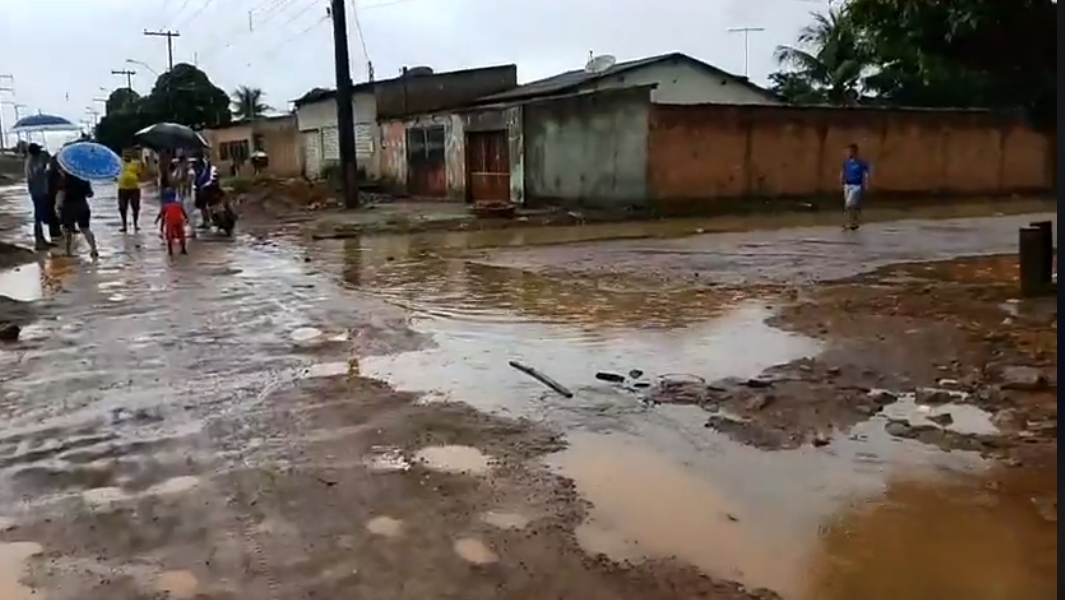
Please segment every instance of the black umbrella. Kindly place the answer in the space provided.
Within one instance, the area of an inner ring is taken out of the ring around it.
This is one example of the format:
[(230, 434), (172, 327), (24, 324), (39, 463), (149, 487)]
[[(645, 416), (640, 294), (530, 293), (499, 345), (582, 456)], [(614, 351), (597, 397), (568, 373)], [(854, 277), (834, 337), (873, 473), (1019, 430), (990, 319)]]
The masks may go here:
[(138, 131), (134, 137), (136, 141), (155, 151), (171, 150), (201, 150), (210, 146), (204, 137), (189, 127), (181, 124), (164, 122), (155, 124)]

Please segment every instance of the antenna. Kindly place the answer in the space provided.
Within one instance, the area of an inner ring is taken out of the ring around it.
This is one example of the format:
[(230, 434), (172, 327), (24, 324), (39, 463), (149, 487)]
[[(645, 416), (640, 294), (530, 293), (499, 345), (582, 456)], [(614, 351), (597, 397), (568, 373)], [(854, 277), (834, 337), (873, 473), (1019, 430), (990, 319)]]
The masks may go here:
[(589, 59), (584, 68), (585, 73), (592, 74), (602, 73), (614, 66), (617, 62), (616, 58), (612, 55), (599, 55)]

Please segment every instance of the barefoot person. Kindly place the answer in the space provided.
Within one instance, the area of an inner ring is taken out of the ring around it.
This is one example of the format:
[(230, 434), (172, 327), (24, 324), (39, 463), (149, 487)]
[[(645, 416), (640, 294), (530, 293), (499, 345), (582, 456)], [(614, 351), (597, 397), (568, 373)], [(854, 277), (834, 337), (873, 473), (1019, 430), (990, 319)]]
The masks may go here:
[(99, 257), (95, 237), (90, 227), (91, 211), (89, 204), (89, 200), (94, 194), (91, 184), (64, 171), (59, 167), (59, 193), (57, 199), (57, 210), (60, 222), (63, 230), (65, 249), (68, 256), (72, 255), (73, 249), (73, 237), (76, 229), (82, 233), (90, 247), (90, 257), (95, 258)]
[(868, 163), (860, 157), (858, 145), (853, 143), (848, 146), (847, 153), (847, 158), (844, 162), (841, 171), (841, 179), (844, 195), (845, 229), (854, 230), (859, 229), (863, 197), (868, 186), (870, 167)]
[(160, 195), (162, 206), (157, 221), (161, 221), (163, 231), (164, 229), (168, 255), (173, 256), (173, 242), (178, 242), (181, 255), (187, 254), (185, 226), (188, 216), (174, 189), (170, 188), (162, 191)]
[(118, 202), (121, 221), (121, 232), (125, 234), (128, 230), (130, 211), (132, 218), (133, 231), (139, 231), (139, 218), (141, 206), (141, 196), (140, 181), (143, 170), (143, 164), (133, 156), (132, 151), (127, 151), (123, 157), (122, 170), (118, 178)]
[[(25, 167), (25, 174), (34, 212), (34, 223), (33, 228), (36, 250), (46, 250), (55, 245), (61, 235), (58, 225), (53, 205), (50, 201), (49, 192), (48, 169), (50, 157), (38, 144), (32, 143), (28, 145)], [(52, 241), (45, 237), (44, 229), (47, 224)]]

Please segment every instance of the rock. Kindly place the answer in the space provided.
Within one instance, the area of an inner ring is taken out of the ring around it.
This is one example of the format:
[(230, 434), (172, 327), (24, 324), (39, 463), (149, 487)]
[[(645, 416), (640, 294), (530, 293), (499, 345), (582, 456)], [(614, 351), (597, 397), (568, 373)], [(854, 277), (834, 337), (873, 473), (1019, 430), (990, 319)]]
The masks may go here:
[(915, 400), (918, 404), (933, 405), (941, 405), (953, 402), (958, 399), (951, 391), (943, 389), (929, 388), (917, 389)]
[(1001, 369), (1002, 389), (1024, 391), (1039, 391), (1047, 388), (1048, 381), (1045, 375), (1038, 369), (1026, 366), (1008, 366)]
[(766, 394), (753, 397), (747, 402), (746, 407), (748, 411), (755, 412), (763, 410), (776, 400), (772, 394)]
[(942, 414), (932, 415), (928, 417), (928, 420), (941, 426), (946, 427), (954, 423), (954, 419), (950, 413), (940, 413)]
[(826, 369), (826, 373), (829, 375), (836, 376), (840, 374), (841, 372), (841, 368), (836, 366), (834, 366)]
[(755, 378), (746, 380), (743, 384), (747, 387), (755, 389), (761, 389), (770, 387), (773, 385), (773, 381), (771, 380), (759, 378)]
[(818, 433), (814, 435), (810, 443), (815, 447), (822, 447), (826, 446), (830, 444), (830, 440), (827, 436), (822, 433)]
[(629, 371), (629, 377), (633, 379), (637, 379), (641, 378), (644, 374), (645, 373), (641, 370), (637, 369), (633, 369)]
[(884, 406), (893, 403), (897, 400), (897, 396), (893, 393), (887, 390), (872, 390), (868, 395), (871, 400), (879, 406)]
[(12, 323), (0, 323), (0, 342), (17, 342), (21, 332), (21, 328), (17, 325)]
[(913, 433), (913, 428), (909, 422), (904, 420), (890, 420), (885, 427), (885, 432), (896, 437), (912, 437)]
[(620, 383), (625, 381), (625, 377), (621, 375), (615, 373), (607, 372), (598, 372), (594, 375), (596, 379), (613, 383)]

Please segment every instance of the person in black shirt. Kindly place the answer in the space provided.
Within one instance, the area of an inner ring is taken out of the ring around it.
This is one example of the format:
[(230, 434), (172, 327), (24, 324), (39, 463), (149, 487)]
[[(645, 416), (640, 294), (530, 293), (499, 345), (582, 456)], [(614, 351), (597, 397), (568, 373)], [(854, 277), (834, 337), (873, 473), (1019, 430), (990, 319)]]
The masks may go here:
[(89, 204), (89, 200), (94, 194), (91, 184), (87, 181), (76, 177), (58, 168), (60, 175), (59, 192), (57, 205), (59, 220), (63, 229), (66, 252), (68, 256), (72, 255), (73, 241), (73, 235), (76, 227), (84, 236), (90, 247), (90, 255), (93, 259), (98, 257), (97, 247), (95, 237), (90, 227), (91, 211)]

